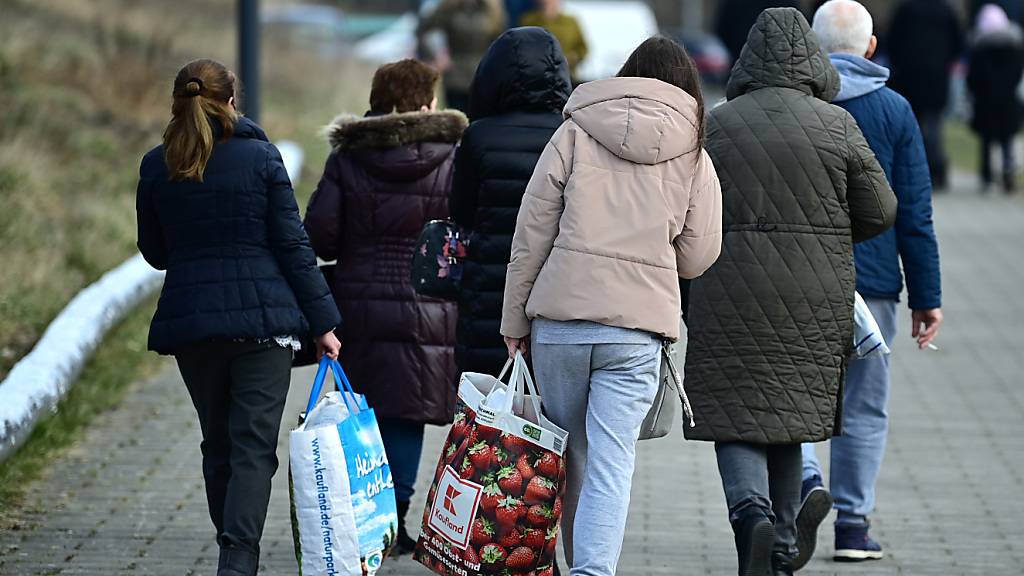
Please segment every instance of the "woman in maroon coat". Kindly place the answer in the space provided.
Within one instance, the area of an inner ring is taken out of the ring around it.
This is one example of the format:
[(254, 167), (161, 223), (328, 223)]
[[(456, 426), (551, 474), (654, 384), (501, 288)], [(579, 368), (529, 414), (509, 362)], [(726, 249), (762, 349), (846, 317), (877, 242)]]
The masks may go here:
[(468, 121), (457, 111), (435, 111), (438, 72), (412, 59), (382, 66), (375, 74), (370, 98), (371, 110), (363, 117), (338, 117), (327, 130), (333, 148), (320, 183), (308, 206), (305, 223), (314, 251), (325, 261), (337, 260), (331, 289), (344, 318), (341, 358), (356, 390), (364, 394), (376, 412), (394, 480), (399, 511), (398, 551), (411, 551), (415, 544), (405, 531), (404, 518), (412, 495), (423, 441), (424, 423), (443, 424), (451, 422), (457, 390), (454, 350), (457, 305), (416, 295), (411, 285), (410, 270), (415, 243), (425, 222), (448, 218), (448, 200), (456, 145)]

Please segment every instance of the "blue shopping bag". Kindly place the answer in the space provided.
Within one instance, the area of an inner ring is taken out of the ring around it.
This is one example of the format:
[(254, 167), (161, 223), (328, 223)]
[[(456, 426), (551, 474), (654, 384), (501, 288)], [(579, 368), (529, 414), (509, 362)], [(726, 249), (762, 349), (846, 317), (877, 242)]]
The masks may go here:
[[(397, 510), (391, 472), (374, 412), (367, 404), (364, 397), (355, 393), (339, 362), (325, 357), (321, 362), (311, 392), (304, 419), (290, 435), (290, 470), (296, 552), (301, 574), (306, 576), (323, 575), (367, 576), (376, 573), (394, 543), (397, 527)], [(337, 389), (320, 398), (328, 369), (333, 373)]]

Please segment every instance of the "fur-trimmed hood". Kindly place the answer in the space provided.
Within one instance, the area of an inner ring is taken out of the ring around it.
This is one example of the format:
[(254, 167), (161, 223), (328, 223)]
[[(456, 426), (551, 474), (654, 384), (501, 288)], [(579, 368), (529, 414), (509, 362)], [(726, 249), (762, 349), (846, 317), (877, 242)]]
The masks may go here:
[(378, 116), (361, 117), (352, 115), (340, 115), (326, 127), (325, 132), (333, 149), (347, 151), (365, 149), (382, 149), (395, 148), (415, 143), (430, 142), (453, 144), (458, 142), (468, 124), (468, 119), (463, 113), (456, 110), (445, 111), (397, 113)]

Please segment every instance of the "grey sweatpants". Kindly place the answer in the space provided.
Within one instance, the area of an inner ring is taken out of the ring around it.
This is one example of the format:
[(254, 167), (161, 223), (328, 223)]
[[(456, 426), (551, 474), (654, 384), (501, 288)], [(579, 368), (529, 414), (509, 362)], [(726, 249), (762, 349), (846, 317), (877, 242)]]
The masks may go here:
[(568, 431), (567, 466), (567, 485), (564, 498), (561, 535), (566, 556), (571, 568), (571, 576), (613, 576), (620, 556), (629, 505), (632, 478), (635, 466), (635, 450), (641, 425), (652, 404), (657, 391), (660, 343), (652, 337), (644, 344), (544, 344), (535, 337), (532, 347), (533, 365), (543, 402), (544, 412), (552, 422)]

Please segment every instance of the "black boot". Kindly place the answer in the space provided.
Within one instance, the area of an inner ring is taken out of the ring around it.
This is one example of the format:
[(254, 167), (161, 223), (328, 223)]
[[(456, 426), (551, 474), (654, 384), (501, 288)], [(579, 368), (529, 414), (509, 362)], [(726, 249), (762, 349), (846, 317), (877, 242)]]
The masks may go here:
[(776, 532), (773, 524), (761, 511), (753, 511), (744, 515), (733, 524), (738, 560), (739, 576), (774, 576), (772, 570), (772, 553), (776, 538)]
[(790, 557), (786, 554), (775, 552), (772, 556), (772, 560), (773, 576), (793, 576), (794, 572), (793, 565)]
[(1016, 189), (1016, 176), (1014, 172), (1008, 172), (1004, 174), (1004, 189), (1007, 194), (1013, 194)]
[(259, 554), (251, 551), (232, 546), (221, 546), (220, 553), (217, 576), (256, 576), (259, 562)]
[(409, 509), (410, 503), (406, 501), (404, 502), (397, 502), (398, 526), (396, 542), (393, 551), (396, 556), (414, 553), (416, 546), (416, 541), (411, 538), (406, 530), (405, 521), (405, 517)]

